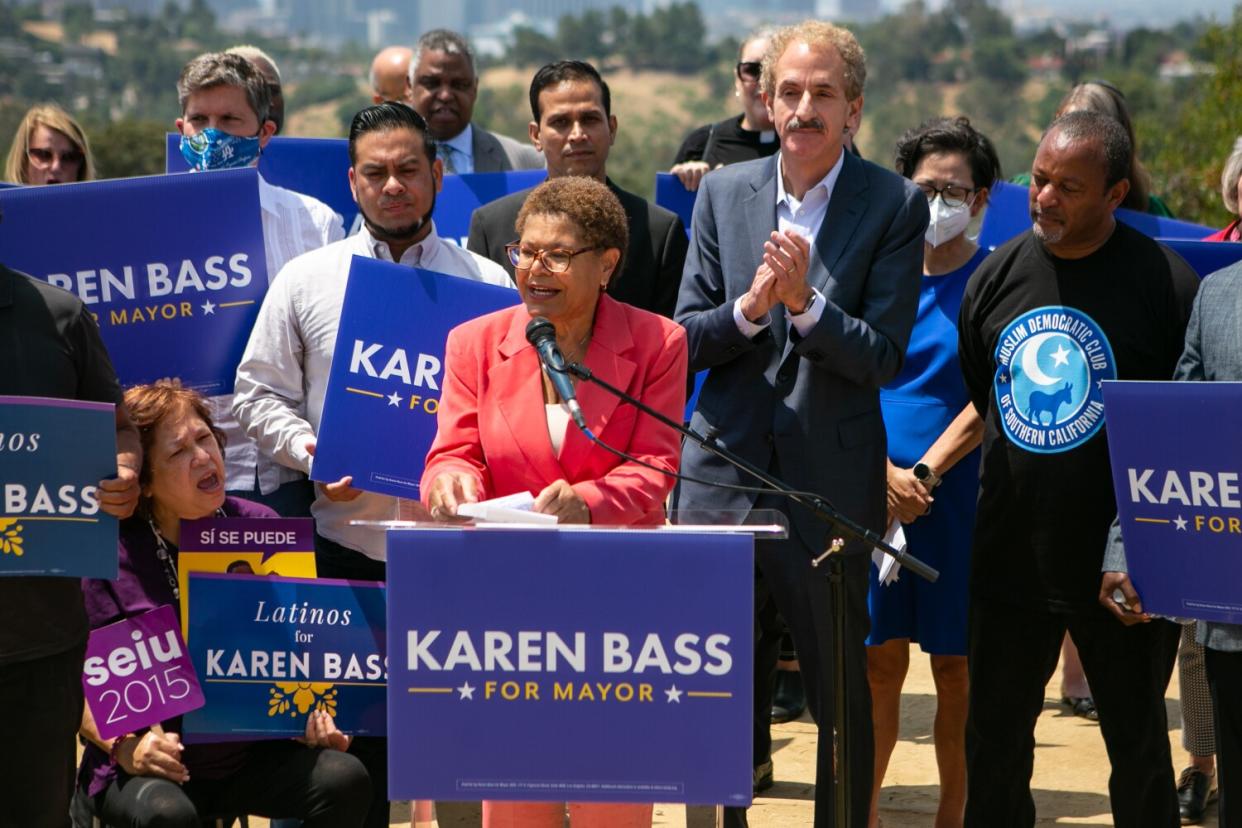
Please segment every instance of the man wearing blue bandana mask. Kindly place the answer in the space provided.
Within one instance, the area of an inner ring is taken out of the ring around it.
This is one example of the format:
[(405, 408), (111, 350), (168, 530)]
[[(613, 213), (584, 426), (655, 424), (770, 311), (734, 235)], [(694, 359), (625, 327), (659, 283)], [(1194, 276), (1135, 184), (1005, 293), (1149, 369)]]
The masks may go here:
[[(271, 86), (251, 61), (241, 54), (205, 53), (189, 61), (182, 71), (177, 84), (181, 113), (175, 124), (181, 136), (180, 152), (194, 171), (244, 168), (255, 165), (277, 129), (272, 117)], [(232, 396), (211, 397), (213, 418), (226, 434), (226, 489), (233, 495), (265, 503), (284, 516), (307, 516), (315, 491), (304, 475), (279, 465), (259, 452), (231, 415)], [(329, 207), (314, 198), (269, 184), (259, 174), (258, 189), (269, 282), (290, 259), (345, 237), (342, 218)]]

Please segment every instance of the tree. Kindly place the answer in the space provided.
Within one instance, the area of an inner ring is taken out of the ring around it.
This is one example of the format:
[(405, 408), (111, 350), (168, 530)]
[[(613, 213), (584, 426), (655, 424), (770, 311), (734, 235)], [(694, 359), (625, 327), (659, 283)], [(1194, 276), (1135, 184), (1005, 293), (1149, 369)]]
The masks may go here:
[(1184, 102), (1175, 118), (1162, 117), (1145, 119), (1139, 125), (1139, 143), (1149, 148), (1147, 164), (1154, 180), (1163, 185), (1162, 192), (1177, 217), (1221, 227), (1230, 219), (1221, 202), (1220, 176), (1225, 161), (1236, 139), (1242, 135), (1242, 54), (1236, 46), (1242, 41), (1242, 4), (1238, 4), (1230, 23), (1210, 26), (1196, 48), (1210, 62), (1210, 70), (1193, 78), (1181, 98)]
[(555, 41), (535, 29), (525, 26), (517, 26), (513, 32), (513, 42), (508, 51), (509, 60), (513, 63), (528, 66), (532, 65), (539, 66), (560, 59), (561, 55), (560, 49)]
[(94, 12), (90, 3), (82, 2), (74, 2), (66, 5), (63, 9), (61, 19), (66, 41), (70, 43), (78, 43), (81, 38), (94, 30)]

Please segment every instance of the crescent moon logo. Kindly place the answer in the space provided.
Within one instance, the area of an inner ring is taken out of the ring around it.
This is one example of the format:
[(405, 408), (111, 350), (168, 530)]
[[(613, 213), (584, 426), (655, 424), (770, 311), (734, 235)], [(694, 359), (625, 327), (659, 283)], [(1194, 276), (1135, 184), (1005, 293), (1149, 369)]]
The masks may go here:
[(1050, 338), (1059, 334), (1053, 332), (1047, 332), (1034, 335), (1023, 344), (1020, 361), (1021, 369), (1031, 382), (1044, 386), (1052, 385), (1062, 381), (1058, 378), (1050, 376), (1042, 371), (1038, 365), (1038, 356), (1041, 346)]
[(1069, 451), (1091, 439), (1103, 428), (1102, 382), (1117, 378), (1113, 351), (1103, 330), (1089, 315), (1073, 307), (1043, 306), (1028, 311), (1011, 320), (998, 333), (994, 354), (996, 372), (993, 379), (993, 397), (997, 423), (1007, 439), (1016, 447), (1035, 453), (1051, 454)]

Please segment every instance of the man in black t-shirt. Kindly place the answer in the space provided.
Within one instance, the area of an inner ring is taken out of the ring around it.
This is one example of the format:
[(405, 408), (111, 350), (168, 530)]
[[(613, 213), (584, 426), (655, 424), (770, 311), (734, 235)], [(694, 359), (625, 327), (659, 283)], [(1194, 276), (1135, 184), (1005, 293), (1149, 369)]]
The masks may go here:
[(1113, 211), (1126, 196), (1132, 146), (1115, 119), (1080, 111), (1056, 120), (1042, 138), (1033, 166), (1030, 199), (1033, 229), (996, 250), (971, 277), (960, 309), (960, 357), (967, 388), (986, 425), (972, 564), (969, 646), (970, 704), (967, 731), (968, 793), (966, 826), (1019, 828), (1034, 825), (1035, 811), (1030, 791), (1035, 726), (1066, 629), (1076, 642), (1100, 714), (1100, 724), (1112, 765), (1110, 794), (1117, 827), (1179, 825), (1163, 695), (1174, 663), (1179, 629), (1164, 620), (1128, 628), (1115, 623), (1097, 600), (1105, 538), (1116, 510), (1103, 417), (1103, 380), (1167, 380), (1177, 362), (1198, 281), (1193, 271), (1173, 252), (1113, 219)]
[[(80, 580), (76, 578), (0, 577), (0, 709), (6, 713), (5, 749), (0, 751), (0, 779), (6, 793), (0, 809), (0, 826), (66, 826), (74, 776), (75, 741), (84, 708), (81, 674), (88, 631)], [(34, 396), (116, 403), (118, 475), (99, 484), (100, 509), (118, 518), (129, 517), (137, 503), (142, 456), (139, 438), (122, 405), (121, 391), (92, 314), (75, 295), (0, 265), (0, 395)]]

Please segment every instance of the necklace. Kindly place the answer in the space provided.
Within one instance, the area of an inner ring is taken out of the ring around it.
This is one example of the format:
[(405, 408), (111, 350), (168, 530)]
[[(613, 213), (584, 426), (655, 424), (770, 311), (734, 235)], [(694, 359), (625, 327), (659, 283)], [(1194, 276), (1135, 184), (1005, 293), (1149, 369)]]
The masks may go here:
[[(161, 562), (167, 582), (171, 589), (174, 599), (179, 601), (180, 596), (178, 571), (169, 549), (168, 543), (158, 530), (153, 519), (148, 517), (148, 524), (156, 543), (156, 557)], [(214, 512), (214, 517), (226, 517), (223, 508), (219, 508)]]
[(175, 563), (172, 558), (166, 541), (156, 527), (153, 519), (148, 518), (148, 523), (156, 543), (156, 557), (161, 563), (168, 583), (172, 591), (174, 599), (179, 601), (180, 596), (179, 589), (179, 579)]

